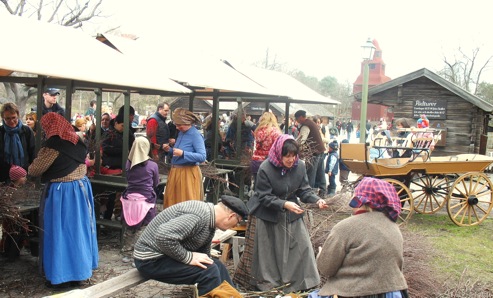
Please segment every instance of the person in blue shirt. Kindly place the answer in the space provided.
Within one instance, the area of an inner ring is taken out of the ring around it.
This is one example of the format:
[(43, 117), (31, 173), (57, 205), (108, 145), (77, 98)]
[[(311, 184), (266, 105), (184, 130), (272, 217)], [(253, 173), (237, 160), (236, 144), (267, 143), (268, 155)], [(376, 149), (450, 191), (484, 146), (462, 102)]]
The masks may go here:
[(339, 163), (338, 150), (338, 145), (337, 140), (332, 141), (334, 142), (329, 143), (329, 154), (327, 160), (325, 169), (325, 173), (328, 174), (329, 178), (329, 184), (327, 188), (327, 193), (330, 197), (331, 196), (335, 195), (336, 189), (336, 176), (338, 173), (339, 169), (338, 165)]
[(204, 192), (202, 182), (202, 174), (199, 165), (206, 161), (206, 152), (204, 140), (202, 135), (193, 124), (200, 123), (200, 118), (192, 112), (182, 108), (177, 108), (173, 113), (172, 118), (175, 125), (179, 132), (174, 147), (170, 147), (169, 144), (165, 144), (163, 149), (171, 159), (171, 168), (168, 177), (164, 198), (164, 209), (178, 203), (190, 200), (197, 200), (202, 201), (204, 197)]

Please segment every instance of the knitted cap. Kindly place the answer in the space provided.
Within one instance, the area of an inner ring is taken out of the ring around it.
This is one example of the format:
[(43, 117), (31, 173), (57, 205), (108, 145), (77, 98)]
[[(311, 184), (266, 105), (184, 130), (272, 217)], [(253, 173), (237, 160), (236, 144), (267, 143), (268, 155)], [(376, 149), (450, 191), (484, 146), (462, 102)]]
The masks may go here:
[(21, 167), (16, 165), (12, 165), (9, 171), (9, 176), (11, 181), (15, 181), (19, 180), (19, 179), (27, 176), (27, 174), (26, 170)]

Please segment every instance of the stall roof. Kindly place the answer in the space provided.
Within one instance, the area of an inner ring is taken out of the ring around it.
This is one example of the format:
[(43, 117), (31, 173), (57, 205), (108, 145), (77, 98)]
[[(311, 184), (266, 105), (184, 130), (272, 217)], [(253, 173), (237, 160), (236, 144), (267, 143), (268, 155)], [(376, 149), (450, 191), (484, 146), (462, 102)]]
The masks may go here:
[[(334, 117), (333, 112), (330, 111), (327, 107), (327, 105), (321, 104), (312, 104), (310, 103), (306, 104), (294, 103), (290, 103), (289, 110), (290, 115), (293, 115), (296, 111), (300, 110), (304, 110), (307, 112), (307, 116), (313, 116), (317, 115), (323, 117), (328, 117), (332, 118)], [(275, 106), (276, 106), (278, 110), (282, 110), (285, 114), (285, 106), (281, 104), (275, 103), (271, 104)]]
[(247, 77), (258, 83), (272, 92), (282, 96), (287, 96), (290, 100), (290, 102), (309, 103), (330, 104), (335, 105), (340, 104), (340, 102), (329, 97), (324, 96), (315, 91), (287, 74), (277, 71), (262, 69), (257, 67), (237, 64), (233, 64), (225, 60), (224, 63), (235, 69)]
[(96, 39), (122, 53), (130, 60), (138, 61), (149, 68), (165, 71), (171, 79), (188, 87), (194, 90), (197, 97), (204, 96), (210, 96), (214, 90), (219, 90), (222, 96), (226, 96), (230, 93), (233, 98), (238, 96), (234, 92), (241, 92), (246, 96), (265, 96), (270, 98), (277, 97), (277, 95), (234, 70), (217, 59), (213, 59), (195, 49), (188, 49), (175, 44), (157, 47), (155, 42), (141, 38), (136, 40), (107, 34), (99, 34)]
[(245, 66), (234, 67), (226, 61), (221, 61), (201, 53), (196, 49), (188, 49), (175, 45), (157, 48), (152, 41), (140, 38), (136, 40), (107, 34), (99, 34), (98, 40), (117, 50), (130, 56), (137, 57), (145, 63), (164, 69), (168, 72), (170, 78), (195, 90), (198, 97), (210, 95), (213, 89), (221, 90), (221, 96), (227, 95), (229, 91), (245, 92), (244, 96), (252, 101), (266, 95), (268, 100), (272, 102), (292, 102), (326, 104), (340, 104), (339, 101), (321, 95), (290, 76), (280, 72)]
[(58, 78), (97, 83), (112, 89), (116, 86), (122, 90), (135, 89), (130, 91), (149, 90), (155, 90), (166, 93), (181, 94), (191, 93), (189, 89), (171, 80), (161, 73), (158, 75), (136, 63), (130, 62), (121, 54), (103, 45), (92, 37), (79, 30), (7, 14), (2, 14), (0, 21), (0, 27), (5, 29), (2, 33), (2, 39), (9, 42), (0, 47), (0, 74), (6, 76), (13, 72), (20, 72)]

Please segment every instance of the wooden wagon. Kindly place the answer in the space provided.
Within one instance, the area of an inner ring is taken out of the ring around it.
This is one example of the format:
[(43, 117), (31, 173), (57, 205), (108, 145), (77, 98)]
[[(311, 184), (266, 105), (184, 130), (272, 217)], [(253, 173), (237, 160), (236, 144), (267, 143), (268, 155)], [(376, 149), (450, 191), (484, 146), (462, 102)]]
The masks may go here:
[[(425, 148), (411, 148), (415, 156), (403, 158), (370, 158), (369, 152), (371, 147), (367, 144), (348, 144), (342, 143), (340, 147), (340, 156), (342, 161), (352, 172), (360, 175), (356, 183), (364, 176), (369, 176), (383, 179), (394, 185), (402, 202), (402, 211), (398, 222), (405, 222), (410, 219), (414, 211), (425, 214), (433, 214), (446, 205), (447, 211), (452, 221), (458, 226), (470, 226), (480, 224), (489, 214), (493, 207), (493, 184), (484, 171), (493, 161), (492, 157), (476, 154), (461, 154), (452, 156), (432, 157), (430, 151)], [(377, 150), (398, 150), (404, 148), (390, 145), (374, 146)]]

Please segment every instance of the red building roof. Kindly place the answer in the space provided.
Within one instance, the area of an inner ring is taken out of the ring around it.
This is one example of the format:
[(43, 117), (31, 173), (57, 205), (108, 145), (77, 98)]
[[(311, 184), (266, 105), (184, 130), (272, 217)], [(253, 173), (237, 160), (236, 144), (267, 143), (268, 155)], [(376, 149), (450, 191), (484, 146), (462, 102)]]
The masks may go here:
[[(372, 58), (369, 62), (369, 81), (368, 86), (370, 87), (384, 83), (392, 79), (385, 75), (385, 64), (382, 57), (382, 51), (377, 41), (375, 38), (372, 42), (376, 48), (374, 54)], [(358, 93), (362, 91), (363, 73), (363, 69), (365, 61), (362, 61), (361, 64), (360, 73), (356, 80), (353, 84), (353, 94)]]

